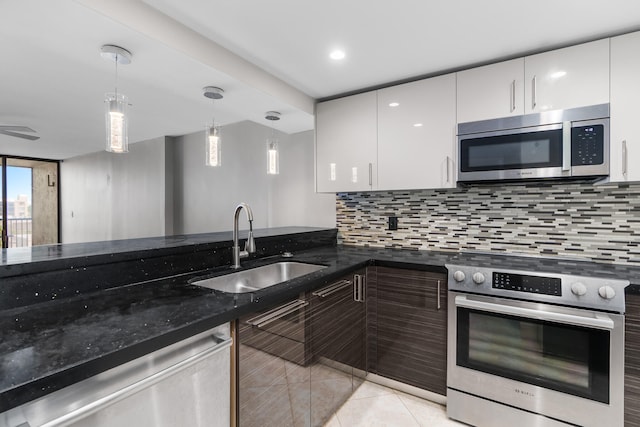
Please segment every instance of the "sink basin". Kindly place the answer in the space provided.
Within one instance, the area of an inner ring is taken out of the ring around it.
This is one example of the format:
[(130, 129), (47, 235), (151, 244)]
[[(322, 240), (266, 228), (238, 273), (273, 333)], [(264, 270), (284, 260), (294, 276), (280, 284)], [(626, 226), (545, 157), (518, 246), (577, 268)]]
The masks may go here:
[(280, 262), (264, 266), (206, 279), (196, 279), (188, 283), (228, 293), (244, 293), (251, 292), (266, 288), (285, 281), (308, 274), (326, 268), (326, 266), (296, 262)]

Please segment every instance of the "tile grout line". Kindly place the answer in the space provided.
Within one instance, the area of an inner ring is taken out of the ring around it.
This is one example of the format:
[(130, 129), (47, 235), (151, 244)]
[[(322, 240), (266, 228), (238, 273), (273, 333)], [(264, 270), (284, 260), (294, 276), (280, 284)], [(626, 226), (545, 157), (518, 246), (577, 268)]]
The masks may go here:
[(415, 415), (406, 404), (399, 394), (397, 390), (394, 390), (394, 394), (397, 396), (401, 403), (409, 413), (419, 426), (422, 426), (421, 422), (417, 418)]

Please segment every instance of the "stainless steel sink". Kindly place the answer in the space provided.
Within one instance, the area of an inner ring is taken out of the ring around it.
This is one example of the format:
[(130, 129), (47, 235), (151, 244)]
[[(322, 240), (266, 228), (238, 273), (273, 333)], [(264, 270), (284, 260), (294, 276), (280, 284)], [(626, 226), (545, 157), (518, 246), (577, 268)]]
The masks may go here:
[(195, 279), (189, 283), (211, 289), (229, 293), (244, 293), (256, 291), (262, 289), (326, 268), (326, 266), (296, 262), (279, 262), (276, 263), (225, 275), (204, 279)]

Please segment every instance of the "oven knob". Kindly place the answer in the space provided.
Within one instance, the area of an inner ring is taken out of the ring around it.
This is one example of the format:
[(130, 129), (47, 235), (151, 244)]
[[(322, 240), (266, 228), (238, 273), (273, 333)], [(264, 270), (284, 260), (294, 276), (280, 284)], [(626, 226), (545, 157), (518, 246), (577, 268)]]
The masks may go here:
[(485, 280), (485, 275), (479, 272), (477, 272), (473, 274), (472, 278), (475, 283), (479, 285), (483, 283)]
[(600, 296), (601, 297), (605, 299), (611, 299), (615, 297), (615, 290), (610, 286), (603, 286), (599, 288), (598, 292)]
[(461, 282), (465, 280), (465, 276), (466, 277), (464, 272), (459, 270), (454, 272), (453, 277), (454, 278), (456, 282)]
[(574, 295), (578, 296), (582, 296), (586, 294), (587, 293), (587, 289), (585, 285), (584, 284), (579, 282), (576, 282), (571, 285), (571, 291)]

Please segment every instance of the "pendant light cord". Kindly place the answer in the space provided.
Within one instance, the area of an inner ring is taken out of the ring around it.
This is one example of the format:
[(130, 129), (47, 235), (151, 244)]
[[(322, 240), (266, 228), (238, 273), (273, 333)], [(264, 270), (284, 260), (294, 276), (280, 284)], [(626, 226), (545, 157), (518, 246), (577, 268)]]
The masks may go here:
[(115, 59), (115, 98), (117, 103), (118, 97), (117, 89), (118, 87), (118, 64), (119, 56), (116, 52)]

